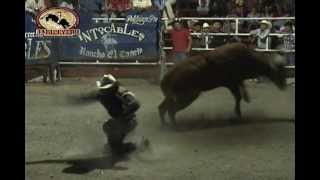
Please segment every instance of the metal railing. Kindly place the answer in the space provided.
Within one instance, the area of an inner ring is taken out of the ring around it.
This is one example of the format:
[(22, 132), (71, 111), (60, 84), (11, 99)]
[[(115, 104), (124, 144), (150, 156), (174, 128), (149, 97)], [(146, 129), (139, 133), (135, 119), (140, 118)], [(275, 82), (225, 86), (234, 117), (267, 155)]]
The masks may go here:
[[(218, 20), (234, 20), (236, 23), (235, 32), (233, 33), (206, 33), (206, 35), (213, 36), (249, 36), (252, 34), (248, 33), (239, 33), (239, 21), (242, 20), (247, 20), (245, 21), (252, 20), (295, 20), (295, 17), (257, 17), (253, 18), (247, 17), (224, 17), (226, 18), (218, 17), (211, 18), (209, 17), (183, 17), (175, 19), (178, 20), (213, 20), (211, 21)], [(290, 35), (295, 36), (295, 33), (270, 33), (267, 38), (266, 43), (266, 49), (256, 49), (257, 51), (270, 52), (277, 52), (279, 51), (284, 52), (293, 53), (296, 51), (294, 50), (288, 50), (270, 49), (269, 46), (269, 37), (274, 36), (286, 36)], [(192, 48), (192, 50), (203, 51), (211, 50), (215, 50), (215, 48), (209, 48), (207, 43), (206, 45), (205, 43), (206, 48)], [(197, 35), (202, 35), (202, 33), (191, 33), (192, 36)], [(168, 50), (172, 49), (172, 47), (163, 47), (163, 49)], [(170, 20), (167, 18), (166, 18), (161, 19), (165, 21)]]
[[(177, 18), (177, 20), (234, 20), (236, 23), (235, 33), (206, 33), (207, 35), (218, 36), (250, 36), (250, 33), (239, 33), (239, 21), (244, 20), (295, 20), (295, 17), (258, 17), (254, 18), (242, 17), (229, 17), (221, 18), (223, 17), (218, 18), (216, 17), (212, 18), (208, 17), (180, 17), (182, 18)], [(164, 55), (160, 55), (158, 62), (139, 62), (138, 57), (136, 62), (118, 62), (120, 63), (112, 62), (101, 62), (98, 60), (95, 62), (59, 62), (59, 64), (80, 65), (110, 65), (131, 66), (129, 65), (138, 66), (145, 66), (149, 65), (154, 66), (165, 63), (165, 65), (171, 65), (174, 63), (166, 62), (162, 59), (166, 57)], [(100, 18), (92, 18), (92, 20), (96, 23), (102, 22), (109, 23), (113, 21), (124, 21), (127, 19), (125, 18), (114, 18), (102, 17)], [(267, 44), (267, 48), (265, 49), (256, 49), (256, 51), (270, 52), (274, 52), (281, 51), (277, 49), (269, 49), (268, 45), (268, 41)], [(192, 50), (198, 51), (202, 51), (215, 50), (215, 48), (209, 48), (207, 44), (205, 48), (192, 48)], [(274, 33), (270, 33), (268, 36), (267, 41), (270, 36), (282, 36), (291, 35), (295, 36), (295, 34)], [(294, 48), (293, 50), (281, 50), (283, 52), (291, 53), (295, 52)], [(173, 48), (171, 47), (163, 47), (160, 49), (165, 50), (169, 50)], [(191, 33), (191, 35), (200, 35), (203, 33)], [(163, 22), (164, 21), (170, 20), (167, 18), (162, 18)], [(295, 68), (295, 66), (287, 66), (287, 68)], [(162, 34), (165, 32), (161, 32)]]

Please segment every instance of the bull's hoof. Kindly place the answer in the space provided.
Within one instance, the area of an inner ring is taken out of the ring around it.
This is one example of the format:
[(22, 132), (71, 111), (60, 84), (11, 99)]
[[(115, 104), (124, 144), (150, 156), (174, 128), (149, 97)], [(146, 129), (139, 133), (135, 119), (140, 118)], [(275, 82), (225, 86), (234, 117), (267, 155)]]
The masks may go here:
[(162, 127), (165, 127), (170, 125), (168, 123), (164, 121), (160, 121)]
[(243, 97), (245, 102), (250, 103), (251, 101), (250, 97), (249, 96), (245, 96)]
[(229, 120), (230, 124), (234, 125), (241, 124), (243, 121), (244, 120), (240, 117), (231, 117)]
[(172, 124), (171, 129), (175, 131), (179, 131), (180, 130), (179, 126), (176, 125), (178, 124)]

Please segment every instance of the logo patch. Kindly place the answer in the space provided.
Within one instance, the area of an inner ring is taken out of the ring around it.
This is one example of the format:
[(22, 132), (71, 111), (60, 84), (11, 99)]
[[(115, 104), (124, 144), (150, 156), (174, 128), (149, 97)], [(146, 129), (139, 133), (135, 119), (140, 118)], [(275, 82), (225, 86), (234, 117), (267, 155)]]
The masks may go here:
[(46, 9), (39, 13), (36, 18), (36, 22), (37, 26), (36, 33), (41, 35), (44, 36), (75, 36), (80, 34), (80, 29), (78, 29), (79, 23), (79, 16), (76, 12), (71, 9), (63, 7), (55, 7), (47, 9)]

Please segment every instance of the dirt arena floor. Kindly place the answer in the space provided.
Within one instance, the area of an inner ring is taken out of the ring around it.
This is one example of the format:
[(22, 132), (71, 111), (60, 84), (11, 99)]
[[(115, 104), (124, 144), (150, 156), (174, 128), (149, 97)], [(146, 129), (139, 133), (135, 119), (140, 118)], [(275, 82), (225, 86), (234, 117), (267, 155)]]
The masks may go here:
[(242, 103), (243, 121), (232, 125), (229, 120), (233, 117), (234, 100), (229, 91), (221, 88), (205, 93), (189, 107), (177, 114), (177, 120), (179, 127), (179, 131), (161, 127), (157, 107), (163, 97), (158, 85), (139, 79), (121, 79), (122, 84), (136, 94), (142, 105), (137, 114), (139, 124), (136, 130), (130, 135), (129, 140), (139, 142), (143, 136), (149, 139), (150, 146), (142, 148), (123, 159), (115, 159), (107, 154), (103, 153), (103, 145), (107, 142), (101, 128), (102, 123), (109, 118), (108, 114), (98, 102), (79, 106), (70, 105), (66, 97), (71, 94), (77, 94), (89, 91), (95, 88), (95, 79), (64, 79), (55, 85), (36, 83), (26, 84), (26, 162), (35, 164), (26, 164), (26, 180), (45, 180), (49, 179), (64, 180), (89, 180), (93, 179), (114, 180), (237, 180), (295, 180), (295, 122), (295, 110), (294, 86), (289, 86), (286, 91), (279, 91), (273, 84), (264, 83), (260, 84), (248, 83), (248, 90), (251, 96), (251, 104)]

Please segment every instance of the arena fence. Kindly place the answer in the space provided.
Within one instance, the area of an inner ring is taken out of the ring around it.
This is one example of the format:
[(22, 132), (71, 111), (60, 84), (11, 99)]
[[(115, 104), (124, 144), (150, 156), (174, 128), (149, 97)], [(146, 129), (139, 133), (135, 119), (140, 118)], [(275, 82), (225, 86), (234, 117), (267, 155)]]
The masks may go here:
[[(204, 20), (208, 21), (221, 20), (234, 20), (236, 23), (236, 28), (235, 33), (207, 33), (207, 35), (216, 36), (250, 36), (250, 33), (239, 33), (239, 25), (240, 25), (239, 21), (244, 20), (248, 21), (249, 20), (295, 20), (295, 17), (271, 17), (243, 18), (239, 17), (235, 18), (233, 17), (219, 18), (197, 17), (184, 17), (176, 19), (179, 20), (186, 20), (184, 21), (191, 20)], [(74, 64), (91, 65), (89, 64), (96, 65), (157, 65), (161, 63), (162, 61), (160, 60), (156, 63), (144, 63), (138, 62), (138, 58), (136, 62), (137, 63), (131, 63), (121, 62), (117, 63), (105, 62), (99, 62), (98, 60), (95, 62), (60, 62), (60, 64)], [(284, 36), (291, 35), (295, 36), (295, 33), (290, 34), (280, 33), (270, 33), (268, 36), (266, 49), (256, 49), (256, 51), (269, 52), (280, 52), (278, 51), (289, 53), (295, 53), (295, 50), (286, 50), (270, 49), (268, 45), (269, 37), (274, 36)], [(123, 18), (92, 18), (93, 21), (97, 23), (102, 21), (103, 22), (120, 21), (124, 21), (127, 19)], [(206, 44), (206, 48), (192, 48), (193, 51), (202, 51), (215, 50), (215, 48), (209, 48), (208, 44)], [(159, 42), (160, 46), (162, 50), (170, 50), (173, 48), (171, 47), (167, 47), (161, 46), (162, 43)], [(192, 36), (199, 35), (201, 35), (201, 33), (191, 33)], [(168, 21), (168, 19), (166, 18), (162, 18), (163, 21)], [(163, 30), (160, 36), (161, 38), (162, 36), (164, 32)], [(163, 41), (163, 37), (161, 40), (159, 41)], [(168, 63), (169, 65), (173, 63)]]
[[(166, 71), (166, 67), (175, 64), (171, 62), (167, 62), (166, 57), (166, 51), (171, 50), (173, 47), (168, 47), (162, 46), (164, 40), (163, 36), (165, 32), (165, 25), (168, 24), (169, 19), (165, 18), (162, 18), (163, 23), (162, 31), (160, 32), (160, 36), (159, 47), (161, 47), (159, 51), (161, 51), (159, 60), (156, 62), (139, 62), (138, 58), (137, 61), (133, 63), (131, 62), (118, 62), (120, 63), (112, 62), (99, 62), (98, 60), (95, 62), (59, 62), (59, 64), (74, 65), (106, 65), (129, 66), (160, 66), (160, 80)], [(196, 20), (206, 20), (207, 22), (212, 21), (218, 20), (223, 21), (231, 21), (229, 20), (235, 21), (236, 24), (234, 33), (206, 33), (207, 35), (214, 36), (250, 36), (250, 33), (239, 33), (239, 29), (240, 21), (246, 21), (269, 20), (295, 20), (295, 17), (259, 17), (255, 18), (233, 17), (218, 18), (216, 17), (212, 18), (206, 17), (183, 17), (176, 19), (181, 21)], [(267, 44), (266, 49), (255, 49), (256, 51), (269, 52), (278, 52), (280, 51), (286, 53), (295, 53), (295, 49), (285, 49), (281, 50), (277, 49), (271, 49), (269, 46), (269, 38), (273, 36), (286, 36), (291, 35), (295, 36), (295, 33), (290, 34), (278, 33), (270, 33), (268, 36), (266, 44)], [(92, 18), (93, 21), (97, 23), (100, 22), (125, 21), (125, 18)], [(215, 48), (210, 48), (207, 42), (204, 48), (192, 48), (192, 51), (202, 51), (215, 50)], [(286, 66), (286, 68), (295, 69), (294, 65)], [(192, 36), (201, 35), (201, 33), (191, 33)]]

